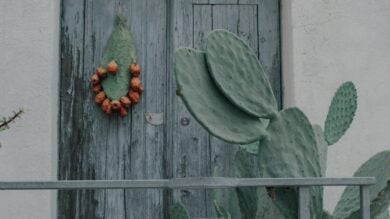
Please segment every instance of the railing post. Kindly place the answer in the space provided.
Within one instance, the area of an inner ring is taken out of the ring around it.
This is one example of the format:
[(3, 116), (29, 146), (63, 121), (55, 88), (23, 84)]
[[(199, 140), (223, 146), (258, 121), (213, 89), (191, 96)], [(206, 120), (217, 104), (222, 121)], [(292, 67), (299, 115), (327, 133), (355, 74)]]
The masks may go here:
[(363, 185), (361, 186), (360, 187), (360, 203), (361, 219), (370, 219), (370, 203), (369, 190), (369, 186), (367, 185)]
[(310, 187), (308, 186), (300, 186), (302, 187), (298, 187), (299, 195), (299, 219), (310, 219)]

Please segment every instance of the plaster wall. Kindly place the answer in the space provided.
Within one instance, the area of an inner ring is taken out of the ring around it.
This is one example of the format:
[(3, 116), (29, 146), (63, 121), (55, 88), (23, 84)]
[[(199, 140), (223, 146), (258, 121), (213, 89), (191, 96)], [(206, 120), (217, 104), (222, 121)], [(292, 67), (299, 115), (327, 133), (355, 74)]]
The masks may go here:
[[(284, 96), (285, 107), (292, 106), (299, 106), (308, 116), (310, 120), (323, 126), (331, 99), (338, 86), (344, 82), (350, 80), (354, 82), (358, 90), (358, 109), (353, 124), (344, 137), (337, 143), (329, 148), (327, 176), (337, 177), (352, 176), (362, 163), (378, 152), (385, 150), (390, 150), (390, 137), (389, 133), (390, 121), (390, 93), (389, 89), (390, 73), (390, 1), (386, 0), (369, 1), (365, 0), (319, 0), (315, 1), (299, 0), (282, 0), (282, 40)], [(332, 211), (343, 190), (339, 187), (328, 187), (325, 191), (325, 208)]]
[[(365, 0), (320, 0), (316, 1), (294, 0), (282, 0), (282, 26), (284, 101), (286, 107), (295, 105), (301, 107), (308, 115), (312, 122), (323, 124), (325, 119), (329, 103), (334, 92), (343, 81), (352, 80), (358, 88), (359, 106), (355, 120), (350, 129), (340, 142), (329, 148), (327, 176), (350, 176), (366, 160), (377, 152), (390, 149), (388, 130), (390, 126), (390, 93), (387, 88), (390, 78), (388, 72), (390, 68), (390, 1), (386, 0), (369, 1)], [(43, 0), (22, 0), (12, 1), (0, 0), (0, 95), (0, 115), (4, 116), (21, 107), (27, 112), (13, 125), (11, 129), (0, 133), (0, 180), (47, 180), (56, 178), (57, 140), (59, 33), (59, 1)], [(50, 192), (32, 191), (0, 191), (0, 206), (1, 218), (53, 218), (55, 214), (55, 194)], [(325, 208), (332, 210), (342, 192), (342, 188), (327, 188)]]
[[(11, 129), (0, 132), (0, 180), (49, 180), (56, 179), (57, 135), (58, 90), (59, 36), (59, 1), (45, 0), (18, 0), (12, 1), (0, 0), (0, 112), (0, 116), (11, 115), (12, 111), (22, 108), (26, 111), (19, 120), (11, 125)], [(0, 191), (0, 218), (14, 219), (27, 218), (39, 219), (54, 218), (56, 206), (54, 192), (43, 191)]]

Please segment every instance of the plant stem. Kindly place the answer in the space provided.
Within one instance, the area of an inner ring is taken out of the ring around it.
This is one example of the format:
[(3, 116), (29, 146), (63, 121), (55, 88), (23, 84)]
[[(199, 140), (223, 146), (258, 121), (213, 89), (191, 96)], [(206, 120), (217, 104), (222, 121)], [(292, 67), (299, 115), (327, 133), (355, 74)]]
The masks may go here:
[(1, 120), (0, 126), (0, 130), (4, 128), (7, 128), (8, 127), (10, 123), (14, 122), (15, 119), (20, 117), (20, 115), (24, 112), (21, 108), (18, 112), (14, 112), (14, 115), (10, 117), (6, 118), (2, 121)]

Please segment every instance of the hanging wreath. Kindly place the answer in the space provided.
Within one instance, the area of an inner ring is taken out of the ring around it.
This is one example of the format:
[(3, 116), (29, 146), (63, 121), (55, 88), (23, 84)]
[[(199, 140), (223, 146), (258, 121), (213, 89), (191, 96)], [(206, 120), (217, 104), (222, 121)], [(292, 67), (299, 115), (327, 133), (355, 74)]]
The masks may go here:
[(140, 97), (144, 90), (139, 76), (141, 72), (141, 67), (136, 61), (136, 51), (132, 35), (126, 25), (126, 19), (122, 16), (118, 16), (117, 19), (116, 25), (109, 39), (105, 48), (100, 66), (92, 76), (91, 78), (92, 84), (92, 89), (95, 94), (95, 102), (100, 105), (102, 109), (106, 114), (111, 115), (115, 112), (118, 112), (121, 117), (127, 116), (129, 109), (140, 101)]

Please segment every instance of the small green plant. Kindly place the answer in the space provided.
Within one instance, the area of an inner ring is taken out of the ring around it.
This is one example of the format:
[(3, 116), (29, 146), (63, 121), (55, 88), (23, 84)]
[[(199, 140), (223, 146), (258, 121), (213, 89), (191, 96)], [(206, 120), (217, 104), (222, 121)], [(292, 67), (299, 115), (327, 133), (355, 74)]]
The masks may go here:
[[(340, 86), (332, 100), (326, 120), (324, 132), (319, 125), (313, 125), (302, 111), (297, 106), (278, 111), (275, 98), (268, 80), (255, 54), (245, 42), (235, 35), (225, 30), (215, 30), (208, 35), (205, 52), (199, 51), (189, 48), (181, 48), (176, 51), (175, 69), (177, 85), (177, 92), (190, 112), (199, 123), (213, 135), (227, 142), (242, 144), (234, 159), (234, 173), (236, 177), (265, 177), (269, 178), (290, 177), (325, 177), (327, 150), (328, 146), (335, 144), (346, 132), (353, 120), (357, 107), (357, 93), (353, 82), (347, 82)], [(230, 195), (228, 207), (219, 205), (221, 195), (216, 195), (215, 207), (218, 215), (224, 218), (240, 215), (239, 217), (247, 219), (260, 218), (298, 218), (297, 206), (298, 194), (296, 188), (238, 188)], [(354, 176), (373, 176), (379, 179), (377, 184), (371, 187), (371, 206), (373, 219), (390, 206), (390, 151), (384, 151), (373, 157), (368, 161), (356, 172)], [(323, 188), (314, 186), (311, 190), (312, 197), (310, 211), (313, 218), (357, 218), (358, 200), (359, 194), (356, 189), (347, 188), (337, 206), (333, 216), (323, 210)]]

